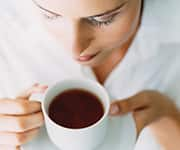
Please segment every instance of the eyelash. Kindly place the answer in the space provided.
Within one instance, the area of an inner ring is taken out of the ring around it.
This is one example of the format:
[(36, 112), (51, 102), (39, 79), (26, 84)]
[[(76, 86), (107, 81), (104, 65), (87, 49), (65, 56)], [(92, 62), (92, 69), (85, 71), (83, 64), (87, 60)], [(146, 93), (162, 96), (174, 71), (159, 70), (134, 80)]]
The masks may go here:
[[(109, 20), (103, 21), (98, 21), (93, 18), (88, 19), (87, 21), (93, 25), (94, 26), (100, 27), (104, 26), (108, 26), (109, 25), (113, 22), (115, 17), (117, 14), (115, 14), (108, 19)], [(57, 17), (61, 17), (62, 16), (56, 15), (52, 15), (50, 16), (46, 14), (44, 14), (45, 18), (49, 20), (53, 20), (59, 18)]]
[(102, 21), (98, 21), (93, 18), (90, 18), (88, 21), (93, 25), (98, 27), (107, 26), (111, 24), (114, 20), (115, 15), (111, 16), (108, 20)]
[(51, 20), (57, 19), (59, 17), (61, 16), (55, 15), (50, 15), (52, 16), (45, 14), (43, 14), (46, 19)]

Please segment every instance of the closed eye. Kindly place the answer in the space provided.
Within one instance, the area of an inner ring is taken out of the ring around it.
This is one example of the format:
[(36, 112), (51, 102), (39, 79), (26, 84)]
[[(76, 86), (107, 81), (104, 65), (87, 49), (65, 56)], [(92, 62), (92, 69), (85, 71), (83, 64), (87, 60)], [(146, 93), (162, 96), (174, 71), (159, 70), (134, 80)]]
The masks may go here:
[(106, 25), (106, 26), (111, 24), (114, 20), (117, 14), (118, 16), (118, 13), (117, 13), (105, 19), (100, 19), (90, 18), (88, 19), (89, 21), (92, 25), (100, 27), (100, 26), (105, 25)]
[[(95, 26), (107, 25), (111, 24), (114, 20), (115, 17), (120, 13), (122, 9), (128, 2), (129, 1), (126, 1), (123, 3), (118, 7), (108, 12), (98, 15), (92, 16), (85, 18), (82, 19), (89, 21), (88, 22), (91, 24)], [(54, 20), (60, 17), (62, 17), (61, 15), (54, 12), (50, 10), (46, 10), (48, 9), (42, 7), (33, 0), (33, 2), (44, 12), (42, 13), (46, 19), (50, 20)]]

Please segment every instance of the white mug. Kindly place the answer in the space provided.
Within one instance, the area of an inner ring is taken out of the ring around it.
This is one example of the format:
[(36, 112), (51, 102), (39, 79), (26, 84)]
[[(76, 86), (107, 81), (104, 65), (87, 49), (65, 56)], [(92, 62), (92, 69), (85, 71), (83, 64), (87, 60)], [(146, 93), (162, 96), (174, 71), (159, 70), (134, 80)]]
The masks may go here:
[[(41, 99), (42, 110), (44, 115), (45, 121), (45, 125), (49, 136), (51, 140), (56, 146), (62, 150), (93, 150), (99, 146), (103, 141), (105, 137), (107, 131), (108, 125), (108, 114), (110, 106), (110, 100), (108, 95), (106, 91), (103, 86), (102, 86), (97, 82), (90, 79), (81, 78), (72, 78), (68, 79), (65, 79), (57, 83), (49, 88), (48, 89), (43, 96), (42, 101)], [(83, 89), (88, 91), (96, 95), (101, 101), (104, 107), (104, 114), (101, 119), (94, 124), (90, 126), (83, 128), (77, 129), (73, 129), (67, 128), (57, 124), (53, 121), (51, 119), (48, 115), (48, 109), (50, 104), (54, 97), (61, 93), (65, 90), (71, 89), (75, 89), (73, 88)]]

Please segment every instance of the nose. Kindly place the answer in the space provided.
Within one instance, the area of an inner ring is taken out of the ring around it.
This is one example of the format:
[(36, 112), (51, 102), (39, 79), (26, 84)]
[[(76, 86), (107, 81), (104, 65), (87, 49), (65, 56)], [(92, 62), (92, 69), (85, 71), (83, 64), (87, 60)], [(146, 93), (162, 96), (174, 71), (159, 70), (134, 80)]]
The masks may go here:
[(72, 53), (73, 57), (78, 58), (81, 53), (86, 50), (87, 50), (91, 43), (93, 39), (93, 37), (91, 33), (90, 34), (90, 29), (80, 22), (72, 22), (71, 20), (71, 25), (68, 41), (70, 43), (68, 43)]

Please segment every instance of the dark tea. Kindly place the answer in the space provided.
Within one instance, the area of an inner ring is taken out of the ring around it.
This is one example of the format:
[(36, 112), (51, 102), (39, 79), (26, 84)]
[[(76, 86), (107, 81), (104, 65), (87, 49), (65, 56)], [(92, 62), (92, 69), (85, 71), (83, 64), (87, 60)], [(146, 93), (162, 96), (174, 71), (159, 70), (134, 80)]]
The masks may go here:
[(69, 128), (75, 129), (84, 128), (92, 125), (102, 118), (101, 117), (104, 115), (104, 109), (103, 105), (97, 96), (89, 92), (82, 89), (72, 89), (65, 91), (56, 96), (52, 101), (49, 107), (49, 117), (56, 123), (62, 126)]

